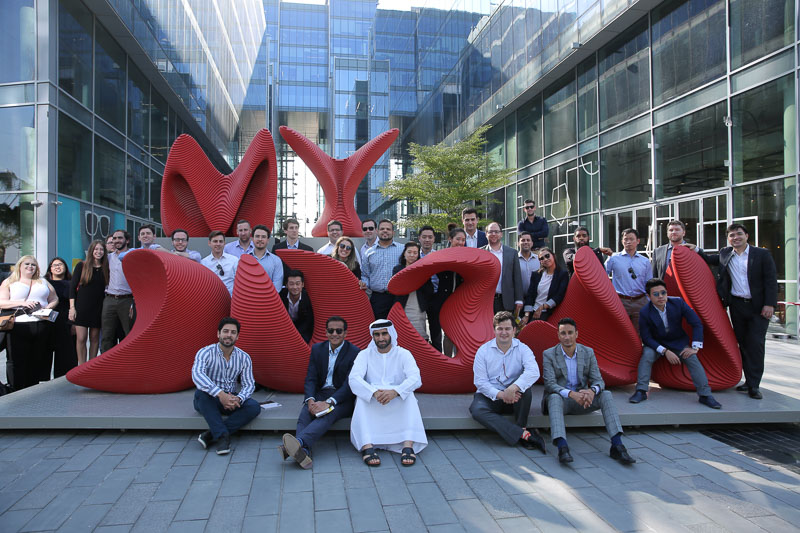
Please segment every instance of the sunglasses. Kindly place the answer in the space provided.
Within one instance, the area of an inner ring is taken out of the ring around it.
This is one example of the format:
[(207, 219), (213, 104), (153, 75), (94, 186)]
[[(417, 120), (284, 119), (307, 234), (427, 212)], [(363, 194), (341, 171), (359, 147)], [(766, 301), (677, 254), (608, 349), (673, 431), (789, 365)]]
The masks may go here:
[(634, 271), (632, 267), (629, 267), (628, 271), (630, 274), (632, 279), (637, 279), (637, 276)]
[(216, 264), (216, 266), (218, 273), (220, 276), (224, 276), (226, 274), (221, 266), (222, 265)]
[(344, 331), (344, 329), (342, 328), (327, 328), (327, 333), (330, 334), (342, 334)]
[(654, 297), (658, 297), (667, 295), (667, 291), (663, 290), (665, 291), (655, 291), (651, 292), (651, 295)]
[(352, 247), (349, 245), (342, 243), (343, 244), (339, 244), (339, 249), (350, 250), (352, 250)]
[(551, 254), (547, 253), (539, 256), (540, 261), (541, 260), (545, 259), (549, 259), (553, 256)]
[(535, 209), (535, 206), (525, 206), (525, 209)]
[(365, 231), (371, 231), (375, 230), (375, 226), (369, 226), (367, 227), (362, 227), (362, 230)]

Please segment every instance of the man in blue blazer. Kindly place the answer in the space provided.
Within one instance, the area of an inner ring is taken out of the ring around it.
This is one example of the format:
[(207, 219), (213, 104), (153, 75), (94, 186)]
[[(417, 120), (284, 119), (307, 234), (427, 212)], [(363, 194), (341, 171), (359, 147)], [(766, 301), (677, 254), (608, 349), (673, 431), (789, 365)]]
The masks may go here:
[[(646, 293), (650, 301), (640, 310), (639, 321), (640, 336), (644, 345), (638, 368), (638, 377), (635, 393), (628, 399), (632, 403), (638, 403), (647, 399), (652, 364), (662, 355), (673, 365), (684, 363), (688, 368), (699, 397), (699, 402), (713, 409), (720, 409), (722, 405), (713, 398), (703, 366), (697, 357), (697, 353), (703, 346), (703, 327), (698, 315), (680, 297), (668, 297), (666, 283), (658, 277), (648, 280), (645, 286)], [(691, 341), (682, 327), (684, 317), (692, 328), (693, 337)]]
[(469, 207), (462, 210), (462, 221), (463, 227), (466, 233), (466, 247), (480, 248), (485, 247), (488, 243), (488, 239), (485, 232), (477, 229), (478, 219), (477, 209)]
[(302, 468), (308, 469), (312, 466), (311, 451), (314, 443), (338, 420), (352, 415), (355, 402), (355, 398), (350, 388), (348, 380), (351, 368), (360, 349), (346, 340), (347, 326), (345, 319), (339, 316), (333, 316), (327, 319), (326, 330), (328, 340), (312, 346), (304, 389), (305, 400), (297, 423), (296, 436), (287, 433), (283, 435), (283, 445), (279, 446), (279, 450), (284, 460), (290, 456), (294, 458)]

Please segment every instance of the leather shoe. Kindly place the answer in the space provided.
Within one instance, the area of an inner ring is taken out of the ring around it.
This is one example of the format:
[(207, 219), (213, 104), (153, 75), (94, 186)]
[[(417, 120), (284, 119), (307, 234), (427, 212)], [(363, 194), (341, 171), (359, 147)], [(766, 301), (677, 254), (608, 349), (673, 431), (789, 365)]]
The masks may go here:
[(634, 404), (642, 402), (647, 400), (647, 393), (644, 391), (637, 389), (633, 395), (629, 398), (629, 402)]
[(748, 393), (750, 397), (751, 398), (761, 400), (763, 397), (758, 388), (751, 388)]
[(627, 450), (624, 445), (620, 444), (621, 445), (612, 445), (610, 451), (610, 457), (624, 464), (632, 464), (636, 462), (636, 460), (630, 456)]
[(546, 446), (544, 440), (537, 430), (533, 429), (534, 430), (529, 430), (530, 434), (527, 439), (520, 439), (520, 442), (523, 447), (530, 450), (535, 449), (539, 449), (542, 453), (546, 454)]
[(749, 386), (745, 384), (743, 384), (736, 387), (736, 391), (741, 392), (748, 392), (749, 390)]
[(281, 456), (284, 461), (290, 457), (290, 455), (283, 444), (282, 444), (277, 447), (277, 448)]
[(559, 449), (558, 458), (560, 463), (569, 463), (573, 462), (573, 458), (570, 453), (568, 446), (564, 446)]
[(703, 404), (713, 409), (721, 409), (721, 404), (717, 401), (710, 395), (706, 396), (700, 396), (698, 402)]

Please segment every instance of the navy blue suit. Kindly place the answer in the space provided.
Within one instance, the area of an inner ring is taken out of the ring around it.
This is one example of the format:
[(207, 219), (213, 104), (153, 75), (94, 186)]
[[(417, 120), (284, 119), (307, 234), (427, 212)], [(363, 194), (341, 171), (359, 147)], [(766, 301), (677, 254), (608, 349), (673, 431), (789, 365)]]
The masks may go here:
[(477, 237), (477, 248), (481, 248), (487, 246), (488, 244), (488, 239), (485, 232), (481, 230), (477, 229), (476, 231)]
[(545, 240), (549, 234), (549, 227), (545, 218), (537, 215), (534, 218), (533, 222), (529, 221), (527, 217), (518, 223), (518, 234), (520, 234), (524, 231), (531, 233), (533, 242), (533, 249), (537, 249), (545, 246)]
[(354, 408), (355, 398), (350, 388), (348, 378), (355, 359), (360, 351), (358, 347), (345, 340), (335, 361), (333, 376), (333, 388), (323, 388), (327, 377), (330, 346), (329, 340), (312, 345), (304, 388), (305, 399), (313, 398), (317, 401), (324, 401), (332, 397), (335, 401), (335, 407), (332, 412), (318, 419), (308, 411), (307, 403), (303, 405), (297, 424), (296, 437), (302, 441), (304, 446), (310, 451), (314, 443), (338, 420), (345, 417), (351, 416)]
[[(696, 354), (685, 358), (681, 357), (680, 352), (687, 347), (691, 347), (692, 342), (703, 343), (703, 327), (699, 317), (689, 305), (682, 299), (678, 297), (669, 297), (665, 305), (667, 320), (666, 327), (657, 309), (652, 302), (648, 302), (639, 312), (639, 328), (642, 341), (644, 345), (642, 355), (638, 367), (637, 390), (648, 391), (652, 365), (664, 353), (658, 353), (658, 348), (662, 346), (675, 354), (688, 369), (699, 396), (711, 396), (711, 390), (703, 367)], [(681, 325), (684, 318), (692, 328), (692, 338), (691, 341)], [(666, 290), (662, 286), (655, 290)]]

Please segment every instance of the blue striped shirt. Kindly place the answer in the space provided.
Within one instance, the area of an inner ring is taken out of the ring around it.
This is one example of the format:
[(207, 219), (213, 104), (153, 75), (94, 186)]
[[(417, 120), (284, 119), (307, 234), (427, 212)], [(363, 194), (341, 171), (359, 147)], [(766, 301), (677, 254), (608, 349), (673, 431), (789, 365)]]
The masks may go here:
[(226, 360), (218, 343), (201, 348), (197, 353), (192, 369), (192, 379), (197, 388), (213, 397), (217, 396), (221, 390), (230, 394), (235, 394), (244, 402), (253, 394), (255, 385), (253, 374), (251, 358), (246, 352), (234, 346), (229, 362)]
[(385, 292), (389, 281), (392, 276), (393, 267), (399, 264), (399, 259), (403, 252), (404, 246), (394, 241), (387, 247), (382, 247), (379, 240), (378, 243), (369, 249), (362, 261), (362, 279), (367, 285), (369, 289), (378, 292)]

